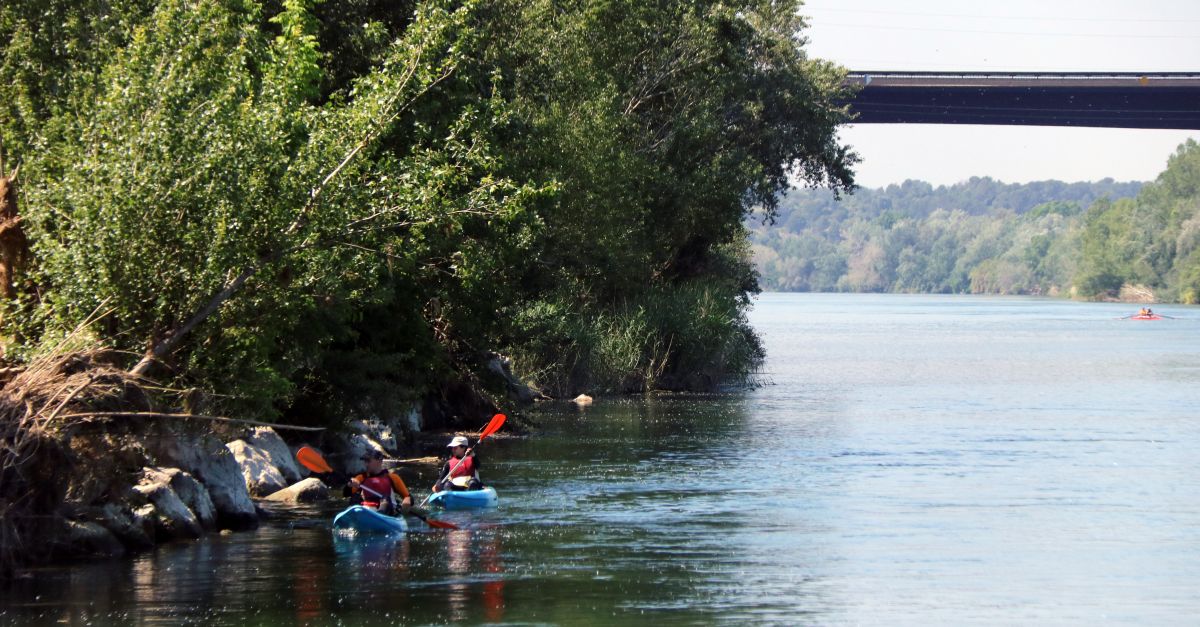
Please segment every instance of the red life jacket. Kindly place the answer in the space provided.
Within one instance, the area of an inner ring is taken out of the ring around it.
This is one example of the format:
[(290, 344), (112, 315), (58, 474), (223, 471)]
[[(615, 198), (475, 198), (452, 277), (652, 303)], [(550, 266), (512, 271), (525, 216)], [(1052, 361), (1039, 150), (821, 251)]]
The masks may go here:
[(474, 457), (469, 456), (461, 461), (455, 457), (451, 457), (448, 462), (448, 466), (452, 469), (449, 474), (449, 478), (474, 475), (476, 470)]
[(387, 501), (392, 492), (392, 482), (388, 472), (386, 470), (377, 475), (366, 477), (359, 482), (363, 487), (380, 494), (384, 496), (382, 498), (373, 494), (367, 490), (363, 490), (362, 495), (364, 505), (376, 507), (383, 501)]

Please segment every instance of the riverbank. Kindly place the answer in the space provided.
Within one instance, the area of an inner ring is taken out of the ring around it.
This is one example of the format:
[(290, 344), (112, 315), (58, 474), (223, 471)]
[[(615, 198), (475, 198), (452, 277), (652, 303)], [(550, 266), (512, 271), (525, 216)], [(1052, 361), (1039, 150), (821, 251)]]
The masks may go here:
[(150, 384), (111, 366), (105, 353), (98, 351), (48, 357), (13, 375), (0, 390), (0, 416), (5, 444), (0, 462), (0, 538), (0, 578), (10, 577), (23, 567), (57, 561), (123, 556), (177, 540), (195, 539), (209, 533), (248, 530), (258, 526), (264, 502), (292, 503), (317, 502), (330, 498), (332, 489), (296, 462), (295, 451), (302, 445), (316, 445), (338, 471), (358, 471), (364, 453), (375, 450), (392, 459), (440, 453), (446, 433), (423, 431), (430, 423), (440, 426), (444, 421), (427, 421), (416, 406), (406, 414), (375, 421), (354, 421), (341, 430), (274, 424), (166, 410), (155, 403)]

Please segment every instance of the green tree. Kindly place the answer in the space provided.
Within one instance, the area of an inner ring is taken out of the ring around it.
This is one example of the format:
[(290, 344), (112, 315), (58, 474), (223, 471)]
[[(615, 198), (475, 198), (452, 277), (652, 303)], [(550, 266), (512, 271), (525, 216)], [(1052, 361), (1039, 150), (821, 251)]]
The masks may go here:
[[(381, 63), (354, 82), (352, 91), (321, 106), (312, 102), (318, 77), (313, 21), (305, 3), (288, 3), (277, 19), (282, 34), (268, 38), (258, 6), (250, 2), (162, 2), (101, 71), (97, 88), (72, 95), (49, 123), (71, 128), (46, 150), (26, 154), (29, 222), (39, 266), (39, 318), (54, 328), (70, 328), (96, 307), (109, 308), (104, 330), (117, 347), (147, 353), (138, 371), (164, 360), (197, 383), (232, 394), (262, 413), (294, 391), (295, 375), (336, 333), (302, 344), (286, 341), (309, 320), (334, 318), (336, 329), (356, 319), (364, 307), (385, 306), (396, 290), (384, 278), (399, 265), (413, 280), (449, 292), (493, 280), (489, 247), (471, 244), (481, 233), (493, 241), (522, 221), (523, 199), (537, 192), (500, 178), (488, 135), (503, 103), (486, 97), (446, 98), (438, 90), (452, 81), (467, 49), (473, 45), (472, 6), (424, 5)], [(441, 98), (445, 113), (430, 116), (422, 103)]]

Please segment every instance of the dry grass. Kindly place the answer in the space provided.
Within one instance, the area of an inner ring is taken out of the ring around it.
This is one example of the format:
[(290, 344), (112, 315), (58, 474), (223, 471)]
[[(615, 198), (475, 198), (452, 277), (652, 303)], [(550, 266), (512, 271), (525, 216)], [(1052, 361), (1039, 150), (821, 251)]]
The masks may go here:
[[(106, 473), (96, 472), (103, 459), (82, 460), (72, 449), (72, 439), (81, 434), (88, 439), (97, 436), (88, 429), (100, 421), (85, 414), (112, 409), (149, 408), (149, 397), (138, 381), (114, 365), (113, 355), (103, 350), (89, 350), (47, 355), (37, 359), (11, 377), (0, 389), (0, 578), (10, 575), (17, 566), (45, 555), (50, 537), (57, 528), (69, 491), (72, 499), (88, 500), (105, 491)], [(109, 431), (107, 423), (101, 430)]]

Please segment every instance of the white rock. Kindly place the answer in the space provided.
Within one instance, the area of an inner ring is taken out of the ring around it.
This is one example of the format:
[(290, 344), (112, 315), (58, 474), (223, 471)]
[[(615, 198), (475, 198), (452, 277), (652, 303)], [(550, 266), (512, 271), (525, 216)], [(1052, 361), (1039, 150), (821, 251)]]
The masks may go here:
[(361, 458), (369, 451), (380, 451), (385, 457), (389, 456), (386, 449), (378, 442), (366, 435), (360, 434), (354, 434), (346, 440), (346, 451), (342, 458), (346, 470), (352, 474), (365, 471), (365, 465)]
[(265, 451), (242, 440), (236, 440), (226, 445), (239, 467), (249, 494), (253, 496), (264, 496), (275, 492), (287, 486), (287, 482), (281, 473), (273, 464)]
[(198, 480), (182, 470), (172, 468), (166, 469), (170, 477), (170, 485), (180, 499), (193, 513), (202, 527), (207, 530), (214, 530), (217, 526), (217, 511), (207, 489)]
[(288, 446), (274, 430), (268, 427), (258, 427), (253, 430), (250, 436), (245, 439), (248, 443), (264, 451), (270, 461), (289, 484), (297, 482), (303, 477), (300, 468)]
[(134, 490), (144, 495), (150, 502), (151, 511), (138, 510), (138, 514), (147, 515), (154, 521), (156, 537), (161, 539), (196, 538), (203, 534), (203, 529), (195, 515), (171, 487), (171, 474), (163, 469), (153, 468), (144, 468), (142, 476)]
[(580, 406), (585, 406), (593, 404), (593, 398), (585, 394), (581, 394), (571, 401)]
[(244, 529), (256, 526), (258, 519), (257, 512), (250, 497), (240, 468), (229, 449), (214, 437), (207, 434), (191, 437), (180, 434), (175, 437), (166, 438), (150, 443), (159, 458), (159, 464), (174, 466), (186, 471), (201, 482), (207, 490), (216, 511), (218, 527)]
[(308, 503), (322, 501), (328, 499), (330, 495), (330, 488), (318, 478), (310, 477), (270, 495), (264, 499), (268, 501), (290, 503)]

